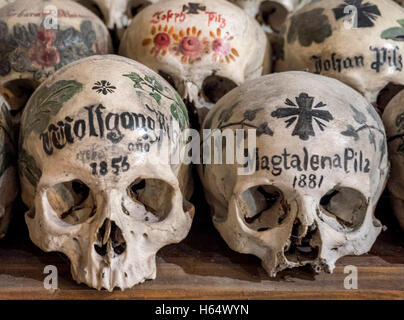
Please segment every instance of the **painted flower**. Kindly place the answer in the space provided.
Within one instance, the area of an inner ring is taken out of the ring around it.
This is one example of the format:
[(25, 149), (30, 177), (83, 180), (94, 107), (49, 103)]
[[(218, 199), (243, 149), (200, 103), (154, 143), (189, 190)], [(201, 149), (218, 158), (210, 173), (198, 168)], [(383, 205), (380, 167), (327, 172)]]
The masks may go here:
[(45, 69), (52, 68), (57, 64), (59, 63), (60, 59), (60, 55), (56, 47), (45, 47), (40, 45), (36, 45), (30, 49), (29, 54), (30, 59), (33, 65), (38, 68)]
[(173, 37), (177, 42), (172, 48), (176, 56), (181, 56), (181, 63), (189, 63), (191, 64), (202, 59), (202, 55), (210, 52), (209, 40), (206, 38), (201, 38), (202, 30), (197, 30), (195, 26), (191, 28), (189, 27), (185, 30), (180, 30), (177, 34), (173, 32)]
[(49, 46), (50, 45), (55, 41), (56, 37), (56, 30), (52, 29), (51, 29), (42, 28), (38, 30), (37, 35), (37, 42), (45, 46)]
[(214, 62), (219, 61), (222, 63), (225, 61), (229, 63), (236, 60), (236, 57), (240, 57), (238, 51), (234, 48), (232, 48), (230, 43), (233, 39), (233, 36), (222, 37), (221, 30), (220, 28), (217, 28), (216, 33), (210, 31), (210, 38), (214, 39), (212, 45), (212, 49), (214, 53), (213, 58)]
[(164, 56), (168, 53), (169, 48), (171, 44), (171, 37), (175, 28), (170, 26), (170, 30), (167, 25), (164, 27), (161, 25), (157, 26), (159, 27), (153, 26), (150, 32), (151, 36), (143, 40), (142, 45), (147, 46), (153, 45), (149, 53), (156, 56), (160, 54)]

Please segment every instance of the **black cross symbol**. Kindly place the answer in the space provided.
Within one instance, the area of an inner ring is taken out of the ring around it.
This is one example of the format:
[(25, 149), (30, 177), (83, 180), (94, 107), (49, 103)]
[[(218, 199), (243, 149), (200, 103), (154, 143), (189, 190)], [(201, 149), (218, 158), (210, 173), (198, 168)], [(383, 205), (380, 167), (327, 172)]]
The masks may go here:
[(307, 93), (302, 93), (296, 98), (297, 106), (289, 99), (284, 103), (292, 107), (288, 108), (279, 108), (271, 114), (272, 117), (279, 118), (290, 118), (286, 121), (287, 125), (287, 128), (293, 124), (297, 120), (295, 127), (292, 133), (292, 137), (298, 135), (301, 140), (308, 140), (311, 136), (315, 136), (314, 128), (312, 123), (314, 119), (322, 132), (326, 126), (321, 120), (328, 122), (334, 119), (329, 111), (323, 110), (319, 110), (317, 109), (327, 106), (321, 102), (313, 107), (314, 98), (309, 96)]
[(201, 6), (201, 4), (199, 3), (188, 3), (188, 7), (187, 5), (183, 5), (183, 9), (182, 10), (188, 14), (199, 14), (199, 11), (206, 11), (206, 6)]

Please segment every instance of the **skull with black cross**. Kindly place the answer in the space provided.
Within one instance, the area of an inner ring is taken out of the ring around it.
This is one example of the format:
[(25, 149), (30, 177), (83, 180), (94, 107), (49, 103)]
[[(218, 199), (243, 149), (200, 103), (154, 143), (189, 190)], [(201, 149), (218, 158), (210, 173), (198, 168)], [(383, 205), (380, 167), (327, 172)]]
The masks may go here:
[[(304, 72), (286, 72), (266, 76), (245, 83), (224, 96), (208, 114), (203, 126), (204, 130), (256, 130), (256, 148), (246, 148), (244, 154), (252, 161), (240, 172), (244, 164), (203, 164), (199, 166), (199, 172), (212, 213), (213, 223), (229, 246), (234, 250), (242, 253), (255, 255), (261, 259), (263, 266), (272, 277), (283, 269), (310, 265), (317, 271), (333, 272), (336, 260), (343, 256), (368, 252), (382, 229), (382, 225), (374, 216), (374, 209), (384, 188), (389, 169), (387, 158), (386, 136), (381, 119), (365, 98), (349, 87), (337, 80)], [(223, 143), (215, 143), (215, 152), (228, 156), (228, 134), (222, 131)]]
[(404, 86), (403, 58), (404, 50), (404, 8), (390, 0), (367, 1), (363, 0), (321, 0), (311, 2), (288, 17), (283, 34), (282, 47), (276, 66), (276, 71), (291, 71), (296, 70), (307, 71), (335, 78), (354, 88), (364, 95), (372, 103), (376, 103), (382, 91), (393, 85)]
[(29, 208), (25, 218), (32, 241), (44, 251), (59, 251), (65, 253), (71, 262), (71, 271), (74, 279), (94, 288), (112, 290), (117, 286), (123, 290), (156, 276), (156, 252), (163, 246), (181, 241), (189, 231), (193, 216), (193, 207), (187, 200), (192, 192), (190, 168), (182, 162), (184, 140), (181, 132), (189, 126), (186, 109), (177, 93), (165, 80), (146, 67), (129, 59), (112, 55), (88, 57), (66, 66), (42, 84), (31, 97), (23, 113), (21, 125), (19, 166), (23, 200)]

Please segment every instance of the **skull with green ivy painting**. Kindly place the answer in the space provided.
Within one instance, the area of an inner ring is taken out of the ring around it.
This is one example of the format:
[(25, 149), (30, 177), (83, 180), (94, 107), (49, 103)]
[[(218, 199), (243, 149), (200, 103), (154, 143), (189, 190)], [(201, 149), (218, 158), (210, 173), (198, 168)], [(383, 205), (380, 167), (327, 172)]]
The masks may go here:
[[(374, 216), (374, 209), (384, 188), (389, 169), (388, 165), (386, 136), (380, 117), (363, 96), (337, 80), (304, 72), (285, 72), (266, 76), (245, 83), (224, 96), (209, 113), (204, 123), (204, 129), (235, 130), (237, 145), (245, 146), (244, 153), (251, 160), (244, 164), (208, 164), (198, 166), (207, 199), (212, 209), (213, 223), (229, 246), (240, 253), (253, 254), (260, 258), (265, 269), (272, 277), (284, 269), (310, 265), (317, 271), (332, 272), (338, 259), (346, 255), (358, 255), (368, 252), (382, 229), (382, 225)], [(241, 129), (256, 129), (255, 149), (249, 147), (250, 142), (242, 135), (238, 141), (236, 132)], [(227, 159), (230, 133), (221, 132), (227, 139), (215, 144), (215, 153), (225, 154)]]
[(70, 258), (73, 278), (94, 288), (112, 290), (116, 287), (123, 289), (156, 277), (156, 252), (165, 245), (181, 241), (189, 231), (193, 216), (193, 207), (187, 200), (192, 192), (190, 168), (182, 163), (184, 144), (182, 133), (188, 126), (188, 119), (185, 107), (175, 90), (161, 77), (146, 67), (129, 59), (112, 55), (104, 55), (82, 59), (63, 68), (42, 84), (31, 97), (23, 114), (21, 123), (19, 167), (22, 190), (22, 198), (29, 208), (26, 219), (32, 241), (45, 251), (61, 251)]
[(372, 103), (376, 103), (380, 95), (392, 85), (404, 86), (404, 63), (403, 59), (404, 51), (404, 8), (390, 0), (319, 0), (306, 5), (287, 19), (283, 36), (283, 48), (276, 64), (276, 71), (302, 70), (335, 78), (354, 88), (364, 95)]
[(11, 113), (15, 124), (18, 124), (22, 109), (35, 88), (57, 70), (72, 62), (88, 56), (99, 54), (107, 54), (111, 48), (111, 42), (107, 28), (99, 18), (81, 5), (69, 0), (15, 0), (0, 8), (0, 91), (8, 100), (12, 109)]

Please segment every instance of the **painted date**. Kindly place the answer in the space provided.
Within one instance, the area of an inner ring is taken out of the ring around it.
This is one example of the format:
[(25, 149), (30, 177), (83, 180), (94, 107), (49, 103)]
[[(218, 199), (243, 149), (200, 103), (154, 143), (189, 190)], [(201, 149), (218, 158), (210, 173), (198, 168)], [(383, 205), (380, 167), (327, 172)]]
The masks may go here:
[(324, 179), (324, 175), (319, 177), (317, 175), (313, 174), (308, 175), (304, 174), (299, 175), (301, 176), (295, 176), (293, 182), (293, 188), (298, 188), (296, 187), (303, 188), (311, 188), (309, 189), (321, 188)]
[(98, 176), (104, 176), (108, 174), (110, 172), (112, 172), (112, 174), (119, 175), (120, 172), (126, 172), (130, 169), (130, 165), (128, 161), (128, 157), (126, 156), (121, 156), (116, 158), (112, 158), (110, 163), (109, 165), (107, 161), (95, 162), (91, 163), (90, 166), (92, 169), (92, 174)]

